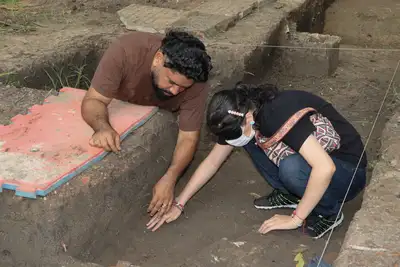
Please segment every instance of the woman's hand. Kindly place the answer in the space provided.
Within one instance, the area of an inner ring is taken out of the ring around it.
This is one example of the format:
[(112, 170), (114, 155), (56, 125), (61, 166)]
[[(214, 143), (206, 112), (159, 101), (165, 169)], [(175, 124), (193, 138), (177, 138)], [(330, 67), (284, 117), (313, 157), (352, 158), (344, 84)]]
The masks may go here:
[(165, 214), (162, 216), (158, 215), (160, 214), (155, 214), (151, 220), (147, 223), (147, 229), (151, 229), (151, 231), (155, 231), (165, 223), (169, 223), (175, 220), (180, 216), (182, 212), (178, 207), (174, 206), (172, 206), (170, 210)]
[(290, 230), (298, 228), (300, 224), (303, 222), (295, 217), (284, 215), (274, 215), (273, 217), (265, 221), (264, 222), (259, 229), (258, 232), (262, 234), (265, 234), (273, 230)]

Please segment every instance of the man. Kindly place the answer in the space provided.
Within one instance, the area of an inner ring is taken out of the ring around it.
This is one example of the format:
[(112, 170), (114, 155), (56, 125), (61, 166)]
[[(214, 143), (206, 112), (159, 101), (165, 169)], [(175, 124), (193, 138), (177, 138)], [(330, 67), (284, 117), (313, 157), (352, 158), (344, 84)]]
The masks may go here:
[(169, 31), (163, 39), (162, 35), (140, 32), (133, 32), (116, 39), (105, 52), (95, 72), (91, 85), (82, 102), (82, 117), (95, 132), (89, 142), (93, 146), (102, 148), (108, 151), (118, 152), (121, 148), (119, 135), (112, 127), (109, 122), (107, 107), (113, 98), (139, 105), (153, 105), (174, 112), (179, 110), (179, 133), (172, 161), (167, 171), (154, 186), (152, 199), (148, 209), (151, 216), (160, 216), (170, 209), (173, 202), (174, 190), (177, 179), (192, 159), (197, 145), (209, 88), (207, 82), (212, 65), (210, 57), (206, 52), (205, 45), (197, 38), (185, 32)]

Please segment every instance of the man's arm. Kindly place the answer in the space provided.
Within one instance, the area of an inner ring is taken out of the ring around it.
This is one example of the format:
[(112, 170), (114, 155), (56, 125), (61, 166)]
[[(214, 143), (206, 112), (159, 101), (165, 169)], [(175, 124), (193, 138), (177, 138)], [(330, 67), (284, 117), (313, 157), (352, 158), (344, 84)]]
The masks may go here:
[(113, 129), (109, 122), (108, 110), (107, 106), (108, 106), (112, 99), (104, 96), (91, 87), (86, 94), (82, 102), (81, 112), (84, 120), (95, 132), (93, 136), (89, 141), (90, 145), (103, 148), (108, 151), (113, 150), (111, 151), (117, 152), (120, 148), (120, 141), (118, 133)]
[(115, 39), (110, 45), (104, 53), (97, 67), (92, 80), (91, 85), (82, 102), (81, 113), (84, 120), (95, 132), (89, 142), (90, 145), (110, 151), (118, 152), (120, 149), (120, 141), (118, 133), (110, 125), (107, 107), (113, 98), (117, 97), (121, 81), (124, 77), (126, 56), (123, 44), (120, 39)]
[(112, 128), (109, 122), (108, 110), (107, 107), (112, 99), (106, 97), (97, 92), (92, 86), (87, 92), (82, 102), (81, 113), (82, 111), (82, 116), (85, 121), (95, 132), (99, 131), (103, 129), (107, 129)]
[(193, 158), (196, 147), (199, 139), (200, 131), (193, 131), (189, 132), (180, 130), (178, 136), (177, 142), (173, 156), (171, 164), (165, 175), (161, 178), (155, 186), (153, 190), (153, 198), (149, 206), (148, 211), (150, 213), (151, 217), (159, 211), (159, 215), (163, 214), (170, 209), (173, 201), (173, 192), (177, 179), (181, 175), (183, 171), (189, 164)]
[(192, 160), (196, 149), (197, 144), (199, 139), (200, 131), (196, 131), (188, 132), (180, 130), (178, 136), (177, 142), (171, 164), (165, 176), (167, 176), (171, 181), (175, 183), (177, 179)]
[(152, 217), (157, 213), (157, 216), (161, 216), (171, 208), (174, 195), (174, 188), (178, 178), (192, 159), (198, 142), (202, 125), (207, 96), (208, 96), (209, 88), (208, 84), (202, 84), (196, 83), (189, 89), (187, 99), (180, 105), (179, 122), (179, 132), (176, 146), (171, 164), (165, 175), (157, 182), (153, 189), (153, 197), (149, 206), (148, 211)]

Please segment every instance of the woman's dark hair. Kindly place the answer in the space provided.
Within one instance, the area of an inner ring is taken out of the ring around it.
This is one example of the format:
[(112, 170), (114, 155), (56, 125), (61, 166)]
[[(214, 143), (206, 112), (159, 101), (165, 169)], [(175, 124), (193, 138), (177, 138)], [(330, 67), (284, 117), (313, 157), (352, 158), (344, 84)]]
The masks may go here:
[(188, 78), (192, 79), (196, 82), (205, 82), (209, 79), (209, 74), (213, 67), (211, 62), (211, 58), (207, 53), (204, 43), (199, 39), (190, 33), (184, 31), (172, 30), (172, 29), (167, 32), (165, 37), (162, 41), (160, 51), (166, 56), (166, 60), (164, 66), (174, 70)]
[(212, 133), (227, 140), (237, 139), (242, 134), (241, 127), (245, 119), (245, 117), (229, 114), (228, 111), (230, 110), (242, 113), (245, 115), (249, 110), (253, 110), (253, 115), (255, 119), (259, 111), (263, 105), (276, 97), (279, 92), (278, 88), (271, 84), (264, 84), (258, 85), (246, 84), (238, 82), (232, 90), (223, 90), (215, 93), (209, 103), (207, 111), (207, 125)]

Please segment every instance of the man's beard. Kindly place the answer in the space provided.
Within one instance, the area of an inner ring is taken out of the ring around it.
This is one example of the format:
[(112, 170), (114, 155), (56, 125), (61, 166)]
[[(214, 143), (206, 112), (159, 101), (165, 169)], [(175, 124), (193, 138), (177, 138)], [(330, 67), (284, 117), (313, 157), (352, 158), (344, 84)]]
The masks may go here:
[(159, 100), (165, 101), (170, 99), (175, 95), (169, 94), (169, 92), (163, 89), (158, 87), (156, 81), (156, 74), (155, 74), (152, 72), (151, 74), (153, 90), (154, 88), (156, 96)]

